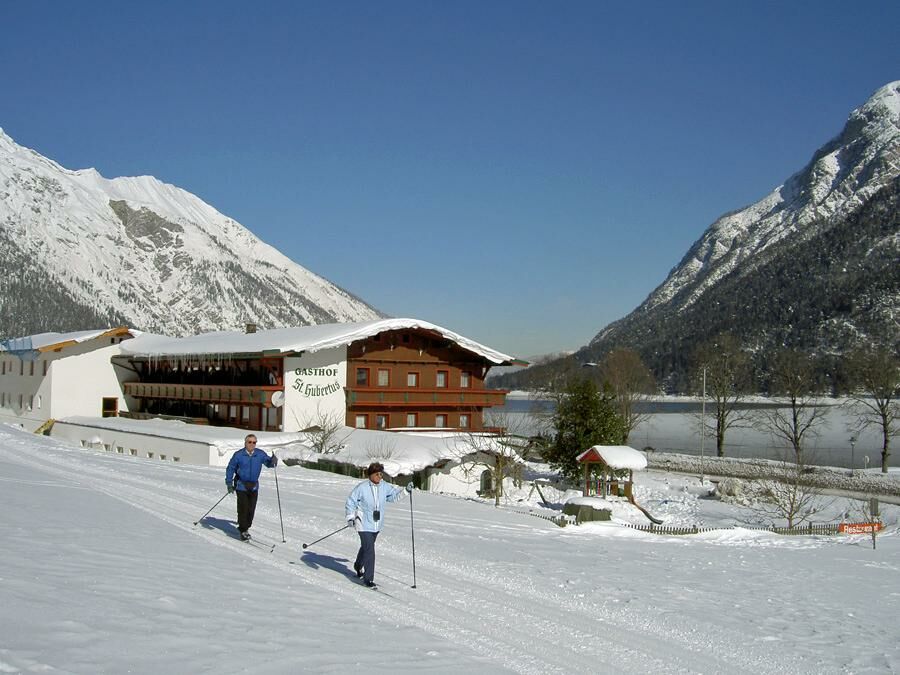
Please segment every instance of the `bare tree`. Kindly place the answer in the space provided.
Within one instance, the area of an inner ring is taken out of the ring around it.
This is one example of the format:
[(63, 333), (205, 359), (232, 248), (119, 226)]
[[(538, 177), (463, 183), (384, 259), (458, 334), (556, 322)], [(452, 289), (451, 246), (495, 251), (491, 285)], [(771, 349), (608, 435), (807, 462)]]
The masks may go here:
[(625, 427), (622, 442), (626, 444), (631, 433), (636, 427), (648, 418), (649, 414), (637, 412), (637, 406), (655, 392), (656, 382), (636, 351), (630, 349), (620, 348), (608, 353), (599, 366), (599, 373), (604, 383), (609, 385)]
[(380, 432), (379, 435), (370, 440), (366, 446), (366, 455), (372, 461), (382, 461), (393, 459), (399, 459), (400, 454), (397, 450), (395, 441), (387, 435), (392, 432)]
[(349, 433), (345, 431), (344, 421), (340, 413), (336, 411), (323, 411), (318, 406), (316, 412), (305, 417), (302, 421), (295, 419), (300, 427), (306, 435), (309, 445), (316, 454), (332, 454), (341, 450), (344, 446)]
[(900, 415), (900, 360), (895, 352), (883, 348), (858, 350), (850, 356), (849, 361), (852, 380), (856, 389), (851, 395), (851, 406), (857, 416), (856, 431), (872, 426), (880, 428), (882, 437), (882, 472), (887, 474), (890, 454), (890, 438), (900, 433), (897, 422)]
[(859, 518), (866, 524), (871, 525), (870, 533), (873, 550), (876, 550), (876, 538), (881, 525), (881, 519), (878, 499), (875, 498), (861, 500), (858, 507), (853, 510), (853, 516)]
[(508, 415), (491, 411), (486, 413), (485, 426), (505, 430), (499, 433), (473, 432), (455, 437), (448, 441), (451, 455), (458, 461), (462, 470), (467, 477), (479, 476), (485, 470), (490, 472), (491, 482), (495, 506), (499, 506), (503, 493), (504, 479), (511, 478), (521, 487), (522, 477), (523, 457), (528, 447), (529, 441), (524, 437), (516, 434), (510, 428), (511, 420)]
[(776, 354), (770, 371), (771, 378), (770, 393), (786, 399), (788, 405), (764, 409), (759, 418), (761, 428), (769, 431), (773, 436), (785, 442), (793, 449), (797, 464), (804, 464), (803, 450), (806, 440), (817, 435), (819, 426), (824, 422), (827, 413), (816, 391), (816, 384), (812, 359), (807, 354), (791, 349), (783, 349)]
[[(753, 419), (751, 412), (740, 405), (750, 389), (751, 378), (749, 356), (741, 348), (740, 342), (733, 334), (722, 333), (714, 338), (700, 345), (694, 355), (694, 369), (693, 376), (696, 390), (702, 395), (708, 396), (712, 401), (712, 421), (700, 420), (716, 439), (717, 456), (724, 457), (726, 432), (731, 428), (750, 427)], [(705, 371), (705, 388), (702, 384)]]
[(807, 467), (800, 461), (793, 462), (784, 459), (772, 478), (760, 481), (766, 500), (758, 505), (757, 510), (769, 516), (786, 520), (788, 527), (792, 528), (810, 520), (813, 515), (822, 510), (824, 506), (821, 501), (821, 490), (809, 484), (806, 474)]

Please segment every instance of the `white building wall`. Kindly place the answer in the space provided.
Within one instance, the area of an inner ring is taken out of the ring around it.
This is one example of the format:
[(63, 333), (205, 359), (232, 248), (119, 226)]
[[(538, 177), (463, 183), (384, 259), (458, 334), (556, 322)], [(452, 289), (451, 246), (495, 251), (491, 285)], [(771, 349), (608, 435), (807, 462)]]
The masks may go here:
[[(112, 365), (111, 357), (120, 354), (119, 344), (77, 353), (79, 346), (71, 348), (76, 353), (69, 353), (68, 349), (61, 353), (66, 357), (52, 363), (48, 375), (51, 379), (51, 407), (48, 416), (55, 419), (71, 416), (102, 416), (102, 398), (118, 398), (118, 410), (129, 410), (122, 392), (121, 378), (137, 379), (135, 374)], [(121, 375), (117, 375), (116, 371), (122, 371)]]
[(480, 486), (480, 476), (485, 467), (477, 466), (467, 475), (461, 465), (455, 464), (441, 470), (437, 470), (429, 475), (427, 489), (432, 492), (440, 492), (462, 496), (476, 496)]
[(221, 456), (216, 447), (205, 442), (179, 439), (169, 437), (100, 428), (67, 422), (55, 422), (51, 432), (51, 437), (61, 439), (83, 447), (120, 455), (148, 459), (155, 461), (165, 461), (199, 465), (226, 466), (231, 454), (226, 457)]
[[(122, 394), (121, 379), (129, 376), (128, 370), (117, 375), (109, 359), (120, 352), (118, 338), (105, 337), (102, 347), (94, 340), (66, 347), (58, 352), (43, 352), (32, 361), (8, 355), (0, 357), (6, 364), (5, 374), (0, 375), (0, 422), (18, 425), (32, 432), (48, 420), (74, 415), (101, 415), (102, 397), (118, 397), (120, 411), (128, 409)], [(113, 338), (116, 344), (108, 343)]]
[(295, 357), (285, 357), (284, 362), (284, 375), (285, 399), (283, 419), (285, 432), (295, 432), (326, 421), (333, 422), (343, 425), (346, 417), (347, 351), (345, 347), (341, 347)]

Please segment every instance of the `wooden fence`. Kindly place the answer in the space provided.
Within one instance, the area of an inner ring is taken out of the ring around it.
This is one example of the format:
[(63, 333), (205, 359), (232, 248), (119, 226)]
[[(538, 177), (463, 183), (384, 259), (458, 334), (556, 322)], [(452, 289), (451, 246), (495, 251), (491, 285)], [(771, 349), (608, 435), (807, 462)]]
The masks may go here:
[[(828, 524), (808, 524), (791, 528), (770, 526), (766, 527), (747, 527), (741, 526), (740, 529), (771, 532), (782, 535), (838, 535), (840, 524), (826, 523)], [(688, 526), (684, 527), (662, 526), (652, 524), (644, 525), (625, 523), (626, 527), (649, 533), (674, 536), (689, 535), (707, 532), (738, 529), (737, 527), (708, 527)]]

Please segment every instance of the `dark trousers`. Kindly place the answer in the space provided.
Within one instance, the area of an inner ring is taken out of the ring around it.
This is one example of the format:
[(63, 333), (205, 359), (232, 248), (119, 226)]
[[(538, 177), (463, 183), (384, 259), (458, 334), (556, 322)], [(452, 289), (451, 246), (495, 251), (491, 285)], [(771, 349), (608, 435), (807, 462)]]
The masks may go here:
[(237, 497), (237, 509), (238, 529), (242, 532), (249, 530), (252, 524), (255, 512), (258, 496), (258, 491), (241, 491), (236, 491)]
[(372, 532), (360, 531), (358, 533), (360, 540), (360, 548), (354, 566), (355, 570), (360, 570), (364, 571), (364, 581), (369, 582), (374, 581), (375, 563), (375, 542), (379, 532)]

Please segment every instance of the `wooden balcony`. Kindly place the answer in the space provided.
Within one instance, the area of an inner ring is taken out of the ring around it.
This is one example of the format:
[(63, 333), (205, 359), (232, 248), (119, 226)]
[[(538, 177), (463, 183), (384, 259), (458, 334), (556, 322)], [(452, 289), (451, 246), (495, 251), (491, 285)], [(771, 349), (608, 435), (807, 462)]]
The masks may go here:
[(426, 408), (430, 407), (446, 409), (477, 409), (504, 405), (507, 390), (485, 390), (436, 388), (432, 389), (414, 388), (396, 388), (354, 387), (348, 389), (348, 408), (376, 407), (381, 408)]
[(281, 386), (241, 386), (219, 385), (178, 384), (126, 382), (124, 386), (124, 395), (139, 398), (181, 400), (217, 404), (242, 405), (250, 405), (266, 407), (273, 407), (271, 401), (274, 392), (283, 391)]

